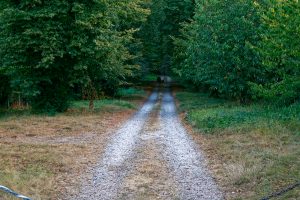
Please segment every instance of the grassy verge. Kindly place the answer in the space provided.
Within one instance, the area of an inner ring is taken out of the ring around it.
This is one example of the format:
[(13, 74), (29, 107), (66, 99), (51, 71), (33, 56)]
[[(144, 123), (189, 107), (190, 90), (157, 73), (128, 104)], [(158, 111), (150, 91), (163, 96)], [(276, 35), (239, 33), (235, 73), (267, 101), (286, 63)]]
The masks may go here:
[[(205, 94), (198, 94), (186, 92), (178, 92), (177, 97), (180, 103), (179, 108), (180, 112), (185, 112), (184, 116), (186, 121), (194, 127), (196, 134), (195, 136), (202, 145), (208, 156), (210, 165), (214, 175), (225, 192), (227, 199), (259, 199), (264, 196), (273, 192), (281, 189), (300, 180), (300, 103), (288, 107), (278, 108), (261, 105), (253, 105), (245, 106), (219, 99), (210, 98)], [(279, 199), (297, 199), (300, 195), (299, 188), (285, 194)]]
[[(94, 101), (94, 112), (111, 112), (120, 111), (128, 109), (136, 109), (141, 100), (145, 98), (147, 94), (143, 89), (130, 87), (131, 88), (121, 88), (119, 89), (115, 98), (106, 98), (99, 100)], [(10, 117), (20, 117), (36, 115), (57, 115), (54, 113), (33, 113), (30, 108), (18, 109), (9, 109), (0, 107), (0, 120), (4, 120)], [(67, 113), (72, 113), (75, 111), (76, 113), (89, 111), (89, 100), (77, 100), (70, 102), (69, 109)]]
[[(125, 109), (135, 109), (136, 107), (136, 105), (128, 101), (111, 99), (105, 99), (101, 100), (95, 100), (94, 103), (94, 107), (95, 111), (113, 111)], [(83, 101), (76, 101), (72, 102), (70, 109), (73, 110), (88, 110), (89, 108), (89, 101), (81, 100)]]
[[(43, 114), (33, 114), (28, 110), (2, 110), (2, 114), (0, 118), (0, 184), (8, 187), (22, 194), (37, 200), (41, 199), (45, 200), (50, 199), (65, 199), (59, 195), (64, 193), (66, 188), (76, 192), (80, 182), (80, 175), (89, 166), (96, 162), (100, 153), (103, 148), (109, 133), (115, 128), (131, 116), (140, 103), (144, 100), (146, 94), (140, 90), (132, 89), (124, 89), (122, 94), (116, 99), (106, 99), (95, 101), (95, 111), (88, 111), (89, 101), (74, 101), (67, 112), (50, 116)], [(0, 199), (10, 200), (15, 199), (7, 195), (0, 191)]]
[[(111, 112), (120, 111), (128, 109), (135, 109), (138, 107), (138, 103), (146, 96), (146, 92), (144, 90), (130, 87), (132, 88), (120, 88), (117, 93), (116, 98), (96, 100), (94, 102), (94, 112), (101, 111), (99, 112), (104, 111)], [(74, 101), (71, 103), (70, 110), (73, 111), (88, 111), (89, 107), (89, 101), (87, 100), (83, 100), (81, 101)]]
[[(56, 195), (54, 186), (55, 184), (55, 176), (57, 176), (59, 171), (66, 170), (69, 164), (70, 158), (66, 159), (64, 155), (64, 151), (71, 150), (65, 147), (57, 147), (46, 145), (17, 144), (0, 144), (0, 165), (1, 169), (0, 174), (0, 183), (19, 192), (21, 194), (29, 196), (34, 199), (50, 199)], [(2, 192), (0, 192), (0, 199), (16, 199), (6, 195)]]

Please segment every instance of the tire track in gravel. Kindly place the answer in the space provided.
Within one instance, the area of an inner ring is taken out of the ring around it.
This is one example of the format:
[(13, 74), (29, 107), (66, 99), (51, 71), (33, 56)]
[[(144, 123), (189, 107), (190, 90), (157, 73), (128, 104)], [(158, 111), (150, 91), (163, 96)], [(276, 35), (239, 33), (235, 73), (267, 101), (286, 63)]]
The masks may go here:
[(121, 127), (115, 134), (112, 139), (107, 146), (101, 161), (99, 162), (98, 166), (95, 166), (93, 170), (93, 180), (91, 180), (87, 183), (84, 183), (81, 191), (76, 199), (102, 200), (106, 200), (115, 199), (119, 188), (125, 176), (129, 173), (131, 169), (130, 162), (127, 162), (134, 153), (134, 150), (137, 144), (138, 135), (142, 130), (147, 120), (149, 115), (154, 107), (158, 99), (158, 93), (157, 88), (150, 96), (148, 100), (139, 111), (136, 115)]
[(179, 120), (176, 110), (174, 99), (169, 89), (166, 89), (163, 96), (160, 115), (161, 131), (162, 133), (161, 142), (164, 146), (164, 156), (174, 174), (180, 193), (180, 199), (185, 200), (219, 200), (224, 198), (213, 179), (209, 173), (205, 165), (206, 161), (201, 151), (200, 150), (189, 136)]
[(139, 200), (156, 200), (160, 199), (167, 200), (220, 200), (224, 198), (205, 166), (206, 161), (201, 152), (181, 124), (176, 112), (176, 108), (173, 96), (167, 86), (163, 94), (156, 91), (151, 95), (149, 99), (138, 113), (133, 118), (123, 125), (121, 129), (114, 135), (107, 147), (103, 156), (98, 165), (93, 169), (94, 179), (84, 186), (79, 196), (74, 199), (105, 200), (122, 199)]
[(161, 199), (166, 200), (173, 200), (178, 199), (178, 189), (173, 176), (167, 164), (164, 159), (162, 146), (160, 144), (160, 138), (162, 134), (160, 130), (159, 115), (160, 107), (160, 103), (154, 110), (151, 114), (144, 129), (141, 132), (139, 138), (139, 144), (136, 150), (136, 155), (132, 167), (133, 168), (132, 172), (128, 175), (124, 181), (123, 186), (118, 197), (119, 200), (141, 200), (146, 199), (153, 200), (157, 200)]

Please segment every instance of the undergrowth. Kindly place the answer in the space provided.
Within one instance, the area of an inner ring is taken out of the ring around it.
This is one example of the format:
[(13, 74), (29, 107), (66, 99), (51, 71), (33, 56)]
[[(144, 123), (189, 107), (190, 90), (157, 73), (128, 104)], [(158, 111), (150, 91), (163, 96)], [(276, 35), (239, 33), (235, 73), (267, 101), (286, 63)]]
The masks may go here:
[[(146, 94), (144, 90), (131, 87), (129, 88), (120, 88), (114, 98), (105, 98), (98, 100), (94, 100), (94, 108), (93, 112), (98, 112), (105, 111), (112, 112), (121, 110), (132, 109), (136, 109), (137, 107), (136, 101), (140, 101), (141, 99), (145, 98)], [(10, 117), (18, 117), (35, 115), (48, 116), (55, 116), (59, 113), (50, 111), (48, 112), (37, 112), (31, 109), (30, 105), (29, 107), (25, 107), (21, 109), (17, 109), (0, 107), (0, 120), (6, 119)], [(70, 102), (69, 110), (61, 114), (66, 114), (74, 113), (68, 111), (76, 111), (76, 113), (84, 111), (89, 111), (89, 100), (75, 100)]]
[(131, 87), (129, 88), (122, 88), (118, 89), (117, 94), (116, 96), (120, 98), (127, 98), (140, 97), (145, 95), (145, 91), (143, 90)]
[(300, 103), (297, 103), (288, 107), (275, 107), (268, 105), (261, 105), (257, 104), (253, 105), (241, 105), (237, 103), (228, 101), (221, 99), (212, 98), (205, 94), (199, 94), (183, 92), (176, 95), (181, 103), (180, 108), (181, 111), (185, 110), (189, 111), (186, 118), (194, 127), (205, 133), (217, 133), (228, 128), (233, 128), (237, 129), (250, 130), (255, 126), (256, 127), (269, 126), (271, 129), (278, 125), (288, 130), (292, 133), (300, 136)]

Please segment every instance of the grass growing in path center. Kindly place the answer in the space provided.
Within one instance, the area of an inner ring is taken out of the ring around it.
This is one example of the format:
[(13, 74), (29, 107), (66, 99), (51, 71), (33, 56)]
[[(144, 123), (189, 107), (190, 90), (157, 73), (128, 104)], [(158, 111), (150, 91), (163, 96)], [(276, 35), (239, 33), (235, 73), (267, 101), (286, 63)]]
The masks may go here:
[[(300, 180), (300, 103), (287, 107), (275, 107), (264, 105), (241, 105), (237, 103), (219, 99), (211, 98), (205, 94), (182, 92), (178, 92), (177, 97), (180, 103), (179, 106), (179, 112), (185, 112), (185, 118), (195, 129), (198, 134), (194, 137), (202, 138), (199, 141), (208, 155), (210, 164), (216, 178), (226, 194), (226, 199), (259, 199), (266, 195), (283, 188)], [(285, 194), (279, 199), (297, 199), (300, 195), (299, 188)]]

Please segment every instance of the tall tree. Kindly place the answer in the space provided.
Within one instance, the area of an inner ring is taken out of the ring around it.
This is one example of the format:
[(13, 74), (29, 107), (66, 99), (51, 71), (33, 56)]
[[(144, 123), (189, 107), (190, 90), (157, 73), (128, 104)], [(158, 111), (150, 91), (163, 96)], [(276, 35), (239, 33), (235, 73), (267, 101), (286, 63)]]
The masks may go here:
[(300, 98), (300, 28), (300, 4), (298, 0), (285, 1), (277, 1), (269, 0), (265, 6), (265, 4), (257, 5), (260, 9), (263, 24), (260, 31), (262, 36), (262, 40), (258, 45), (256, 49), (262, 58), (262, 65), (263, 75), (262, 77), (263, 83), (253, 83), (253, 90), (258, 96), (273, 101), (277, 101), (281, 104), (289, 104)]
[(259, 35), (257, 30), (260, 24), (260, 20), (253, 2), (249, 0), (226, 0), (224, 1), (214, 0), (208, 1), (198, 1), (195, 16), (191, 23), (186, 24), (182, 32), (183, 37), (176, 40), (177, 45), (176, 50), (177, 54), (174, 59), (174, 71), (184, 79), (190, 81), (197, 86), (209, 90), (212, 94), (229, 98), (239, 99), (243, 101), (250, 96), (249, 81), (258, 81), (257, 77), (260, 73), (257, 69), (260, 64), (259, 59), (254, 50), (252, 49), (250, 44), (256, 44), (259, 39)]
[(141, 35), (144, 46), (143, 53), (144, 51), (144, 61), (147, 66), (150, 70), (154, 72), (163, 74), (168, 73), (170, 66), (174, 47), (173, 42), (173, 38), (178, 36), (180, 28), (182, 23), (190, 19), (193, 13), (193, 4), (192, 0), (153, 0), (151, 7), (151, 13), (141, 31)]
[(129, 44), (133, 39), (133, 34), (147, 13), (140, 7), (141, 0), (124, 0), (120, 1), (104, 0), (83, 1), (79, 0), (54, 0), (48, 1), (38, 0), (34, 1), (26, 0), (15, 1), (11, 0), (4, 0), (0, 4), (5, 7), (0, 17), (1, 29), (0, 37), (2, 42), (1, 46), (2, 66), (5, 70), (5, 74), (11, 77), (11, 84), (15, 90), (19, 90), (32, 104), (34, 108), (42, 110), (64, 111), (68, 106), (68, 101), (71, 97), (72, 87), (84, 88), (87, 92), (90, 99), (95, 99), (100, 90), (112, 95), (116, 90), (117, 86), (127, 77), (132, 75), (133, 63), (128, 61), (134, 59), (129, 49)]
[(0, 23), (2, 27), (1, 32), (1, 49), (2, 65), (5, 69), (7, 75), (10, 75), (12, 87), (16, 90), (22, 91), (25, 97), (33, 103), (34, 107), (39, 108), (46, 107), (50, 109), (55, 109), (61, 111), (65, 109), (67, 105), (69, 94), (69, 89), (70, 70), (72, 70), (72, 65), (67, 64), (71, 61), (66, 59), (66, 49), (64, 45), (67, 41), (69, 32), (66, 31), (68, 22), (72, 19), (68, 15), (71, 9), (70, 5), (65, 1), (31, 1), (27, 0), (17, 1), (7, 1), (1, 1), (1, 5), (8, 4), (7, 8), (3, 10)]

